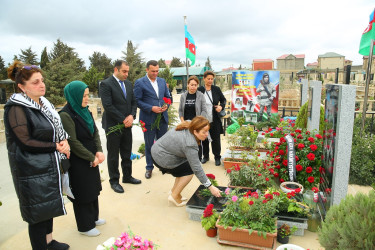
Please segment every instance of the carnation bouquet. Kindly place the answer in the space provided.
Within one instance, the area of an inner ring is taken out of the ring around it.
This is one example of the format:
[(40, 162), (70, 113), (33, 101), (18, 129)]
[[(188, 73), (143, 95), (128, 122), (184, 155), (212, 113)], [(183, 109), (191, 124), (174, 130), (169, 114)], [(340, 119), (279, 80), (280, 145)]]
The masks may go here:
[[(121, 130), (126, 127), (125, 126), (122, 122), (121, 124), (115, 125), (111, 127), (108, 128), (108, 133), (107, 131), (106, 135), (112, 134), (111, 133), (119, 131), (121, 134)], [(141, 127), (143, 132), (146, 132), (147, 130), (145, 126), (145, 123), (141, 120), (137, 123), (133, 123), (133, 125), (139, 126)]]
[[(215, 175), (211, 174), (206, 174), (207, 178), (210, 180), (212, 185), (216, 187), (217, 186), (218, 186), (217, 180), (214, 179), (216, 179)], [(212, 195), (209, 189), (205, 188), (201, 190), (200, 189), (199, 194), (205, 197), (208, 197)]]

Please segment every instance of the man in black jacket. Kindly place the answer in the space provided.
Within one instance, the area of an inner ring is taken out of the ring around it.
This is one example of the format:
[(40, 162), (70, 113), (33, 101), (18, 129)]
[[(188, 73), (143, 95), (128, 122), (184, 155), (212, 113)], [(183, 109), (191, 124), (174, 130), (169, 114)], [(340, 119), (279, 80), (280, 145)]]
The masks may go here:
[(110, 179), (109, 181), (113, 190), (118, 193), (123, 193), (124, 191), (122, 187), (119, 183), (120, 174), (118, 168), (119, 160), (118, 156), (120, 152), (121, 160), (121, 165), (123, 174), (122, 183), (140, 184), (141, 181), (132, 177), (132, 162), (130, 159), (132, 147), (132, 133), (131, 128), (136, 115), (137, 106), (135, 97), (134, 97), (132, 84), (130, 81), (126, 80), (129, 72), (129, 66), (125, 61), (119, 60), (115, 62), (113, 75), (103, 81), (100, 85), (100, 94), (104, 111), (102, 119), (102, 126), (107, 133), (109, 128), (116, 125), (122, 124), (125, 126), (121, 130), (121, 132), (114, 132), (107, 135), (107, 147), (108, 153), (107, 157), (108, 171)]

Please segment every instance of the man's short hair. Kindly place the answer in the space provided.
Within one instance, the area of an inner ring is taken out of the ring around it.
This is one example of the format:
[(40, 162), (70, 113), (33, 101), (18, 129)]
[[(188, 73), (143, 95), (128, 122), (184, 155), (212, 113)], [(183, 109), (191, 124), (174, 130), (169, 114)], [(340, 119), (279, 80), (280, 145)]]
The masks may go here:
[(205, 71), (203, 77), (205, 78), (209, 75), (213, 75), (211, 76), (215, 77), (215, 75), (213, 71), (207, 70), (209, 71)]
[(114, 64), (114, 68), (115, 67), (119, 70), (121, 68), (122, 64), (126, 64), (124, 65), (129, 66), (127, 62), (123, 60), (116, 60)]
[(149, 68), (150, 64), (152, 66), (158, 66), (158, 62), (155, 60), (151, 60), (147, 62), (146, 67), (148, 70)]

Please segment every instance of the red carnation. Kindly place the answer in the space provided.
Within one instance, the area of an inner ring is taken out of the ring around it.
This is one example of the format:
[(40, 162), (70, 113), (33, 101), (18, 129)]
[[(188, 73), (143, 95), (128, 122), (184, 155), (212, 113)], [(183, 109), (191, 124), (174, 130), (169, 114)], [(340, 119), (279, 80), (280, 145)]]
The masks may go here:
[(316, 187), (312, 187), (312, 191), (314, 191), (314, 193), (318, 193), (319, 191), (320, 190)]
[(280, 169), (280, 165), (276, 165), (275, 168)]
[(226, 173), (231, 173), (232, 170), (230, 169), (225, 170), (228, 172)]
[(311, 168), (310, 166), (306, 168), (306, 173), (311, 173), (313, 169), (312, 170), (312, 166)]
[(295, 156), (296, 161), (299, 161), (299, 157), (297, 156)]
[(274, 177), (279, 177), (279, 173), (274, 173), (274, 175), (273, 173)]
[(300, 133), (297, 137), (298, 139), (302, 139), (303, 137)]
[(255, 203), (252, 201), (253, 200), (249, 201), (249, 205), (253, 205)]
[(265, 198), (262, 202), (265, 204), (266, 202), (267, 204), (267, 200)]
[(163, 97), (163, 100), (166, 104), (171, 105), (171, 99), (169, 98)]
[(283, 150), (279, 150), (279, 154), (282, 155), (286, 154), (285, 153), (285, 151)]
[(320, 134), (316, 134), (315, 137), (319, 139), (322, 139), (322, 136)]
[(206, 174), (207, 178), (214, 180), (215, 180), (215, 175), (211, 174)]
[(286, 181), (282, 178), (280, 178), (280, 182), (282, 183)]
[(263, 174), (259, 173), (258, 176), (261, 176)]
[(298, 164), (296, 166), (296, 170), (298, 171), (302, 171), (303, 169), (302, 165)]
[(280, 160), (280, 156), (276, 156), (275, 159), (275, 161), (279, 162)]
[(303, 132), (299, 129), (296, 129), (295, 132), (299, 133)]
[(273, 133), (270, 133), (271, 138), (273, 135)]
[(285, 166), (289, 165), (288, 164), (288, 162), (285, 158), (285, 160), (283, 160), (282, 164)]
[(269, 178), (267, 177), (264, 179), (267, 181), (269, 181)]
[(214, 206), (213, 204), (209, 204), (205, 209), (203, 215), (204, 217), (208, 217), (212, 215), (213, 215), (213, 211), (212, 211)]
[(317, 148), (317, 145), (313, 144), (311, 146), (310, 144), (310, 149), (313, 151), (317, 150), (318, 146)]
[(240, 170), (240, 167), (237, 163), (235, 166), (235, 170), (238, 171)]
[(278, 196), (280, 196), (280, 193), (278, 192), (273, 192), (273, 195)]
[(315, 155), (313, 153), (309, 153), (307, 156), (307, 157), (310, 161), (314, 161), (315, 159)]
[(305, 145), (301, 143), (299, 143), (298, 146), (299, 149), (301, 149), (305, 147)]
[(312, 143), (316, 142), (314, 141), (316, 140), (312, 137), (309, 137), (308, 140)]
[(313, 183), (314, 181), (314, 177), (310, 176), (307, 178), (307, 180), (309, 183)]
[(302, 191), (300, 190), (302, 189), (299, 188), (295, 189), (296, 194), (297, 193), (300, 193)]

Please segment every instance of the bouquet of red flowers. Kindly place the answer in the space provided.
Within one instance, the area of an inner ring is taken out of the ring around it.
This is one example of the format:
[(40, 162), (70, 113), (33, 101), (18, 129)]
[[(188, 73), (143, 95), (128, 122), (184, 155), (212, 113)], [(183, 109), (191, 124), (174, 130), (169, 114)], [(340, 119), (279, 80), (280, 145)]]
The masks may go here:
[[(151, 126), (151, 130), (152, 130), (156, 127), (158, 129), (160, 129), (160, 122), (162, 113), (159, 113), (158, 112), (157, 117), (155, 121)], [(167, 107), (167, 105), (171, 105), (171, 99), (169, 98), (163, 97), (163, 99), (164, 103), (162, 107), (163, 108)]]
[[(297, 182), (304, 186), (306, 190), (319, 185), (320, 177), (320, 173), (322, 170), (321, 163), (322, 165), (322, 149), (323, 137), (319, 134), (314, 135), (307, 131), (302, 131), (299, 129), (294, 130), (296, 131), (290, 133), (294, 140), (295, 155), (296, 161), (296, 174)], [(288, 175), (287, 142), (283, 136), (278, 143), (274, 143), (272, 150), (269, 155), (273, 161), (274, 172), (274, 176), (279, 178), (281, 182), (287, 181), (289, 179)]]

